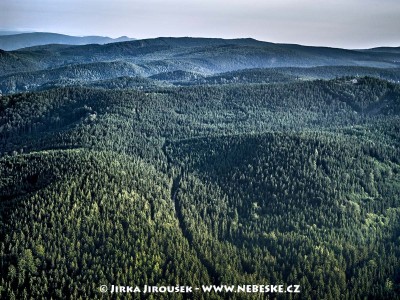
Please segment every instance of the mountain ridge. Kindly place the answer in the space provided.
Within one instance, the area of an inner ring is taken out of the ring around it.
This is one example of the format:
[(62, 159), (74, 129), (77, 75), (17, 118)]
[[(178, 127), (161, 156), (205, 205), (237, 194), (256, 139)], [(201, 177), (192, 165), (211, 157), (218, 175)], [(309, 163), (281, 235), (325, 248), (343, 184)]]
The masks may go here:
[(3, 35), (0, 36), (0, 49), (11, 51), (24, 48), (49, 44), (67, 44), (72, 45), (95, 44), (103, 44), (122, 41), (133, 40), (126, 36), (122, 36), (118, 38), (114, 39), (109, 37), (101, 36), (85, 36), (81, 37), (55, 33), (39, 32), (34, 32), (30, 33), (22, 33)]
[(168, 72), (178, 70), (203, 73), (207, 75), (253, 68), (308, 67), (335, 66), (350, 66), (384, 68), (398, 68), (400, 64), (400, 53), (393, 52), (353, 50), (335, 48), (306, 46), (291, 44), (277, 44), (249, 39), (194, 38), (184, 37), (178, 38), (163, 37), (159, 38), (110, 43), (102, 45), (97, 44), (75, 45), (58, 45), (52, 44), (20, 49), (15, 51), (2, 52), (2, 59), (0, 59), (0, 76), (30, 71), (37, 71), (58, 68), (67, 65), (74, 65), (98, 62), (124, 61), (140, 65), (157, 65), (161, 68), (150, 76), (160, 72)]

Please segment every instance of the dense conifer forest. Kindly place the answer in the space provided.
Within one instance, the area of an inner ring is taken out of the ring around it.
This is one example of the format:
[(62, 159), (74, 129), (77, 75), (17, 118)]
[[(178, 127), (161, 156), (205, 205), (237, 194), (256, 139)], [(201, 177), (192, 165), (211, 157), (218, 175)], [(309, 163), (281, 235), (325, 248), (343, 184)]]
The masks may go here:
[[(0, 51), (0, 265), (0, 299), (256, 299), (267, 296), (271, 299), (400, 299), (400, 94), (398, 52), (354, 51), (270, 44), (248, 39), (240, 40), (196, 39), (184, 38), (137, 41), (105, 45), (71, 46), (47, 46), (10, 52)], [(299, 284), (300, 294), (238, 294), (232, 293), (154, 294), (104, 294), (99, 291), (100, 285), (144, 285)], [(273, 64), (269, 59), (278, 54)]]

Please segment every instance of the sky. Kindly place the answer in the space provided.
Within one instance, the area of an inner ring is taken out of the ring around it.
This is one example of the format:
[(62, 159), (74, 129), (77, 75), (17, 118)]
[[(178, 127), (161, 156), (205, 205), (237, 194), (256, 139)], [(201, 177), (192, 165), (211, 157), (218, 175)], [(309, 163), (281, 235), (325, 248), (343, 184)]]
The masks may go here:
[(250, 37), (260, 40), (279, 43), (290, 43), (347, 48), (351, 49), (381, 46), (400, 46), (400, 0), (0, 0), (0, 30), (10, 30), (52, 32), (79, 36), (90, 35), (98, 35), (116, 37), (124, 35), (138, 39), (164, 36), (180, 36), (238, 38)]

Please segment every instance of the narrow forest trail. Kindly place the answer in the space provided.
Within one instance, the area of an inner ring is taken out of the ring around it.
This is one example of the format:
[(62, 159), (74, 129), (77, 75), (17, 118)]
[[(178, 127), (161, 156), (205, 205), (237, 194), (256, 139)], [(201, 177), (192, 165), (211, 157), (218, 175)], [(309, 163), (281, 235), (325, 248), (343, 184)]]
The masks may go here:
[(183, 216), (182, 208), (180, 204), (177, 196), (179, 191), (182, 178), (182, 171), (179, 171), (179, 173), (174, 175), (172, 171), (172, 161), (168, 154), (166, 150), (167, 145), (167, 141), (165, 141), (162, 147), (162, 150), (167, 160), (168, 164), (168, 175), (172, 177), (172, 184), (170, 190), (170, 198), (174, 206), (175, 217), (178, 221), (178, 225), (181, 231), (184, 238), (188, 241), (189, 247), (193, 250), (201, 264), (206, 268), (207, 272), (212, 284), (219, 285), (221, 284), (218, 273), (212, 264), (197, 248), (194, 243), (192, 234), (190, 232), (186, 224), (184, 214)]

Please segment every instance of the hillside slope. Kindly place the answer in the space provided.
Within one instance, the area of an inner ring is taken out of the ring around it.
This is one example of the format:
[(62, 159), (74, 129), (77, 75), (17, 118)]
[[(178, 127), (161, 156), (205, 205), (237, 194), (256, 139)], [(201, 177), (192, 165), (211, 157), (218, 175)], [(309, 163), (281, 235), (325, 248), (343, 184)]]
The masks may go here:
[[(170, 61), (176, 64), (181, 63), (192, 65), (192, 69), (179, 69), (185, 71), (191, 71), (198, 72), (199, 69), (203, 69), (210, 73), (218, 73), (250, 68), (295, 67), (338, 66), (362, 66), (386, 68), (399, 67), (400, 54), (396, 52), (368, 51), (361, 51), (319, 47), (310, 47), (295, 45), (276, 44), (258, 41), (251, 39), (234, 39), (230, 40), (197, 38), (158, 38), (154, 39), (139, 40), (101, 45), (88, 45), (68, 47), (56, 47), (52, 45), (45, 47), (22, 49), (11, 53), (22, 61), (35, 61), (37, 65), (28, 70), (33, 71), (45, 68), (59, 67), (66, 64), (79, 64), (93, 62), (116, 60), (126, 60), (137, 64), (155, 61)], [(4, 75), (13, 71), (2, 67), (0, 73)], [(15, 68), (13, 72), (28, 71), (25, 69)]]
[[(161, 38), (101, 45), (70, 46), (52, 45), (0, 53), (0, 86), (3, 92), (0, 100), (0, 299), (103, 299), (107, 298), (228, 299), (400, 299), (400, 88), (396, 54), (383, 51), (357, 51), (265, 43), (249, 39), (232, 40), (185, 38)], [(300, 294), (212, 292), (196, 291), (192, 294), (105, 294), (100, 291), (100, 285), (152, 285), (240, 285), (247, 284), (300, 285)]]

